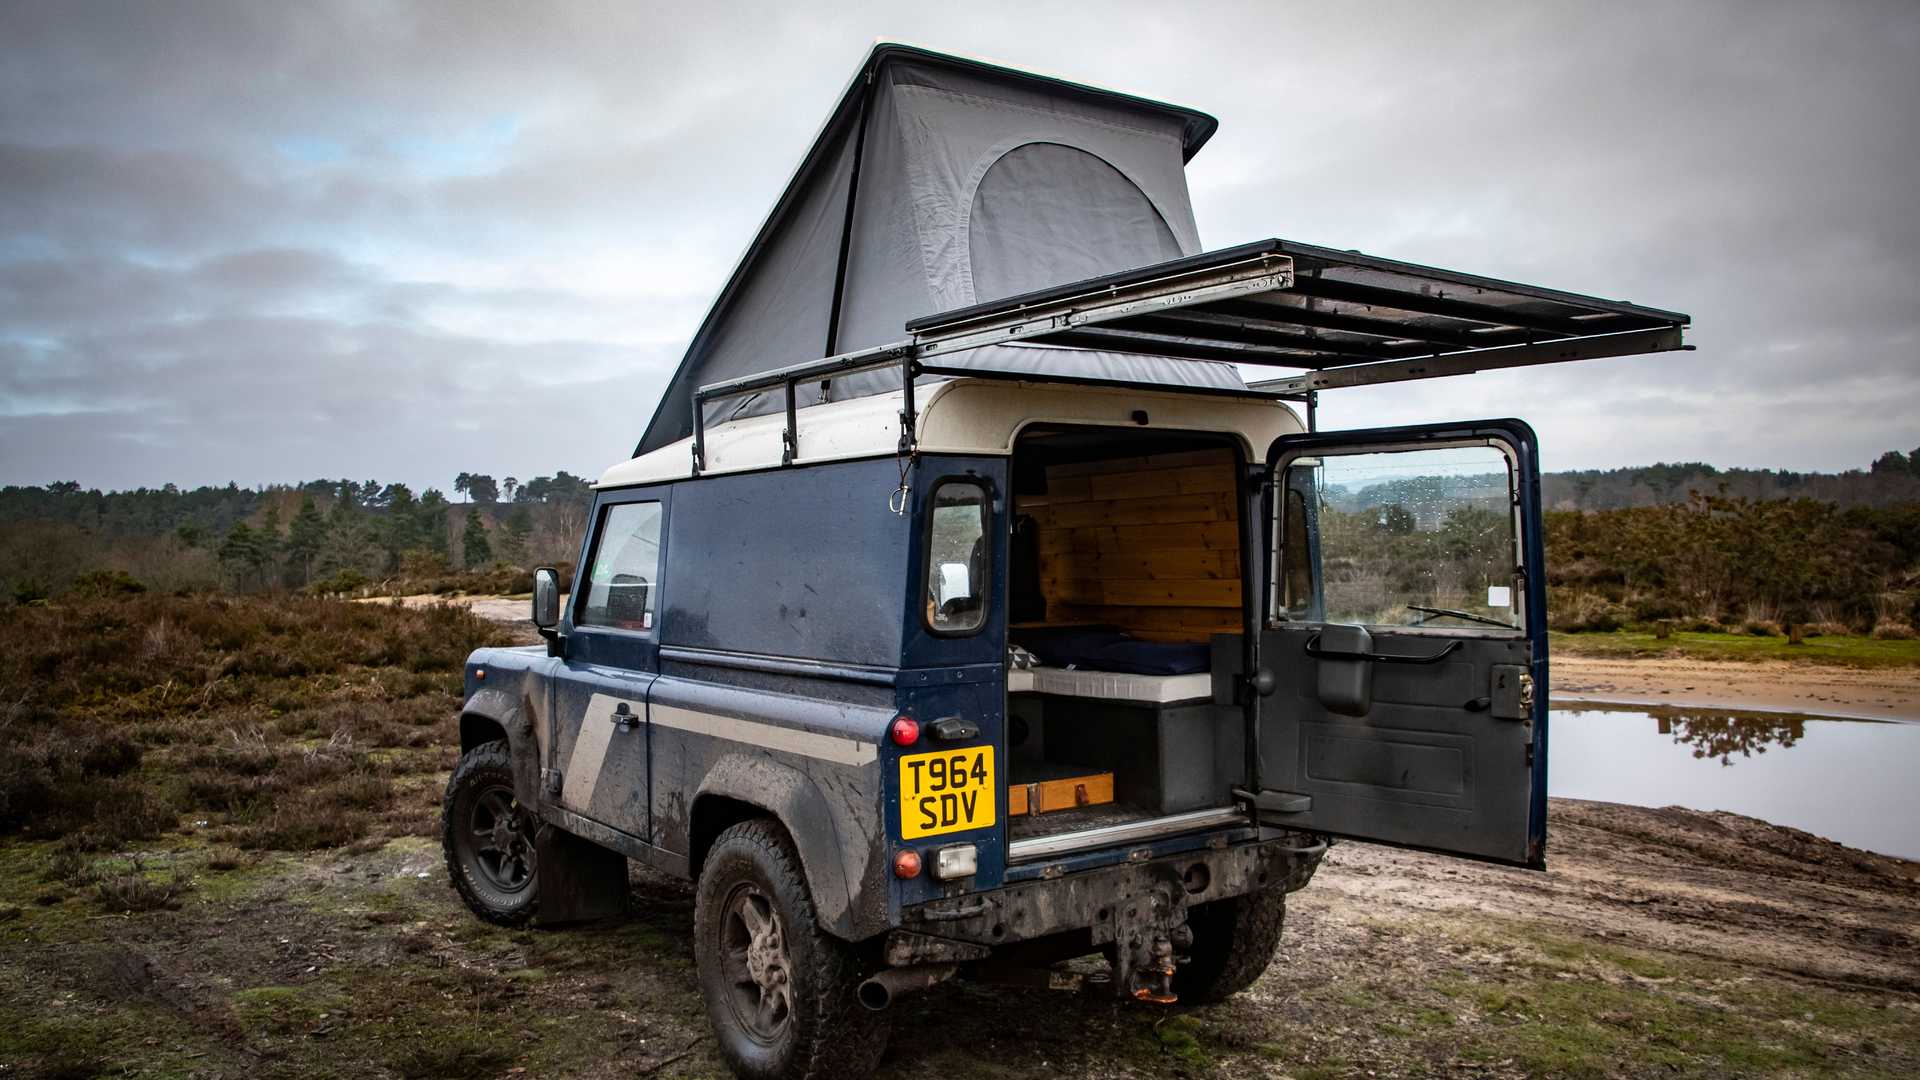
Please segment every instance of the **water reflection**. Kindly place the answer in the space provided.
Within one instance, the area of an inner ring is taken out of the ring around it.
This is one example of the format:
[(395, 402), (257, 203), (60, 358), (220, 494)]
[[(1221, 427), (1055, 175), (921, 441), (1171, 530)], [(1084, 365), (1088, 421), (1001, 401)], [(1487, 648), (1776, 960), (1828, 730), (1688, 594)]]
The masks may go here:
[(1804, 737), (1806, 718), (1724, 713), (1671, 712), (1661, 711), (1652, 714), (1661, 734), (1671, 736), (1675, 744), (1692, 747), (1692, 757), (1699, 759), (1717, 759), (1722, 766), (1731, 766), (1736, 754), (1743, 758), (1765, 753), (1769, 746), (1792, 747)]
[(1920, 723), (1862, 721), (1806, 716), (1582, 704), (1576, 708), (1554, 708), (1549, 725), (1549, 794), (1654, 807), (1676, 805), (1703, 811), (1725, 810), (1800, 829), (1863, 849), (1920, 859), (1920, 786), (1911, 780), (1920, 767)]

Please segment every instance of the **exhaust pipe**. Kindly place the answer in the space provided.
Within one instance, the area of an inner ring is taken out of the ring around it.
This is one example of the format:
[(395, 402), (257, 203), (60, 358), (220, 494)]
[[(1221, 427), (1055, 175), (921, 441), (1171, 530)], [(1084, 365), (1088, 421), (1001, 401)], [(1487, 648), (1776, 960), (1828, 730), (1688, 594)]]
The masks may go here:
[(885, 969), (858, 985), (856, 995), (860, 1003), (870, 1010), (879, 1011), (888, 1008), (897, 997), (929, 988), (950, 978), (957, 972), (957, 964), (926, 964)]

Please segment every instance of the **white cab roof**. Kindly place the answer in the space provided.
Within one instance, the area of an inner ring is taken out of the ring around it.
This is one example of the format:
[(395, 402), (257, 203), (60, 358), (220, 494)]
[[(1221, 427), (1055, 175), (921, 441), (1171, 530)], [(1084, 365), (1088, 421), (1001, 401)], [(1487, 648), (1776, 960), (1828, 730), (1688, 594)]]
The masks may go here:
[[(1136, 428), (1135, 411), (1145, 411), (1148, 429), (1214, 432), (1238, 436), (1250, 461), (1262, 458), (1273, 439), (1305, 429), (1297, 415), (1283, 402), (1248, 397), (1165, 392), (1143, 387), (1106, 387), (962, 378), (916, 387), (919, 451), (925, 454), (1009, 455), (1021, 430), (1034, 423), (1055, 423)], [(794, 465), (895, 455), (898, 446), (903, 393), (893, 392), (806, 407), (797, 411), (798, 452)], [(785, 415), (778, 413), (711, 425), (706, 431), (706, 475), (779, 467)], [(616, 488), (692, 477), (691, 438), (616, 464), (604, 471), (595, 487)]]

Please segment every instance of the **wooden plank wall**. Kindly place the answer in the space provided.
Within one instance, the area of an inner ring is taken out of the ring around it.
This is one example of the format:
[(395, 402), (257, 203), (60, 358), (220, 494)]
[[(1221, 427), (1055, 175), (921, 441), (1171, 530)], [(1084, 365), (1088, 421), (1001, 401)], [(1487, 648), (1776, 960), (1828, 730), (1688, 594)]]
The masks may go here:
[(1117, 625), (1146, 640), (1203, 642), (1215, 633), (1240, 631), (1241, 583), (1233, 453), (1220, 449), (1049, 466), (1047, 495), (1020, 496), (1015, 509), (1033, 517), (1038, 527), (1042, 586), (1049, 625), (1100, 622)]

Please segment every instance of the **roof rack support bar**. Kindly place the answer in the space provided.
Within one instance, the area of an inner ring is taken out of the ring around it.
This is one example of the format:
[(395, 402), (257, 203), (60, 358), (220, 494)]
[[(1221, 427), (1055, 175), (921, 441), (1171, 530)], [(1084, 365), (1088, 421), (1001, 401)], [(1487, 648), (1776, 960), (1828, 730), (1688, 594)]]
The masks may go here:
[(1689, 349), (1683, 342), (1683, 329), (1677, 326), (1653, 330), (1633, 331), (1527, 345), (1517, 345), (1456, 354), (1338, 367), (1254, 384), (1259, 389), (1283, 393), (1312, 394), (1320, 390), (1468, 374), (1479, 371), (1548, 364), (1587, 359)]
[(784, 384), (785, 426), (783, 434), (782, 465), (790, 465), (797, 456), (797, 416), (796, 393), (797, 379), (788, 379)]
[(697, 391), (692, 397), (692, 426), (693, 430), (691, 451), (692, 461), (692, 474), (697, 475), (704, 469), (704, 412), (705, 396)]
[(913, 331), (920, 356), (944, 354), (982, 346), (1030, 339), (1068, 330), (1239, 295), (1253, 295), (1294, 285), (1293, 261), (1285, 256), (1265, 254), (1228, 264), (1120, 286), (1112, 286), (1025, 307), (992, 311), (946, 323), (923, 324)]
[(898, 453), (902, 455), (911, 455), (916, 448), (916, 420), (915, 379), (919, 368), (910, 349), (901, 360), (903, 396), (903, 407), (899, 415), (900, 429)]

